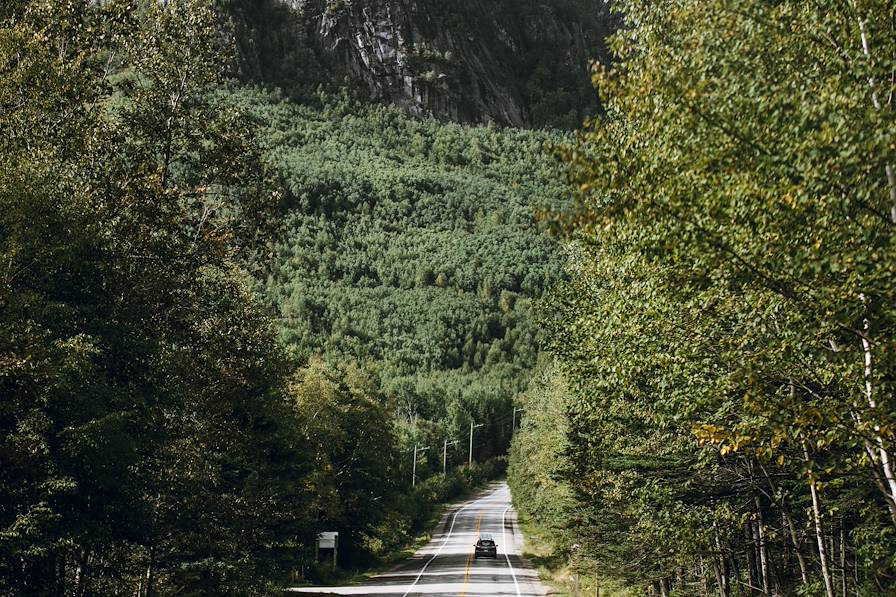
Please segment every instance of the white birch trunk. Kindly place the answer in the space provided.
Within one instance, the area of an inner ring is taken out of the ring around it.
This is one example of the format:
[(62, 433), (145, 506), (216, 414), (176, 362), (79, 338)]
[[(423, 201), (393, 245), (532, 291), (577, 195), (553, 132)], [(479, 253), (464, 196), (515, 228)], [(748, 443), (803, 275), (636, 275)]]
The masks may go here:
[[(882, 441), (879, 425), (874, 425), (874, 444), (866, 438), (864, 442), (864, 447), (872, 466), (872, 472), (876, 483), (888, 506), (893, 524), (896, 525), (896, 480), (894, 476), (891, 458)], [(873, 369), (872, 346), (869, 339), (870, 323), (866, 317), (863, 321), (863, 336), (861, 340), (863, 351), (863, 370), (864, 392), (867, 404), (873, 411), (877, 406), (873, 391)], [(856, 402), (853, 417), (858, 427), (863, 427), (862, 407)], [(833, 352), (839, 352), (839, 345), (831, 338), (830, 342)], [(866, 305), (867, 300), (864, 294), (860, 294), (860, 300)], [(792, 380), (791, 382), (791, 396), (795, 391)]]
[(846, 545), (845, 520), (841, 516), (840, 531), (840, 561), (842, 576), (841, 592), (843, 597), (848, 597), (848, 586), (847, 582), (848, 578), (847, 573)]
[[(868, 405), (872, 411), (876, 411), (877, 407), (876, 398), (874, 397), (872, 344), (869, 339), (870, 323), (867, 317), (863, 321), (863, 328), (864, 334), (861, 339), (863, 350), (865, 395)], [(874, 438), (882, 471), (888, 494), (889, 502), (896, 502), (896, 477), (894, 473), (890, 455), (884, 444), (879, 425), (874, 423)], [(868, 298), (862, 293), (860, 297), (863, 304), (867, 306)]]
[(765, 523), (760, 503), (757, 497), (758, 519), (756, 523), (759, 546), (760, 566), (762, 578), (762, 584), (763, 592), (767, 595), (771, 595), (771, 581), (770, 566), (768, 548), (766, 541), (766, 535), (764, 527)]
[[(885, 446), (882, 439), (879, 426), (875, 424), (875, 439), (880, 458), (880, 464), (889, 494), (888, 502), (891, 507), (891, 515), (896, 516), (893, 512), (893, 502), (896, 502), (896, 477), (894, 473), (890, 455)], [(864, 374), (866, 398), (872, 410), (877, 408), (873, 395), (872, 364), (872, 347), (868, 338), (869, 322), (867, 318), (863, 321), (865, 334), (862, 339), (865, 370)], [(885, 172), (889, 194), (891, 223), (896, 224), (896, 175), (891, 164), (887, 163), (885, 167)], [(859, 14), (858, 23), (863, 54), (870, 62), (871, 58), (870, 42), (868, 37), (865, 18)], [(882, 109), (876, 82), (872, 74), (867, 81), (872, 93), (872, 103), (877, 112)], [(859, 6), (854, 2), (854, 8), (859, 13)], [(866, 304), (866, 297), (861, 295), (862, 302)]]
[[(826, 590), (827, 597), (835, 597), (834, 592), (833, 580), (831, 576), (829, 560), (825, 545), (822, 521), (820, 502), (815, 479), (810, 476), (810, 489), (812, 501), (812, 506), (818, 549), (822, 572)], [(805, 460), (808, 464), (810, 460), (808, 450), (804, 444), (803, 448)]]

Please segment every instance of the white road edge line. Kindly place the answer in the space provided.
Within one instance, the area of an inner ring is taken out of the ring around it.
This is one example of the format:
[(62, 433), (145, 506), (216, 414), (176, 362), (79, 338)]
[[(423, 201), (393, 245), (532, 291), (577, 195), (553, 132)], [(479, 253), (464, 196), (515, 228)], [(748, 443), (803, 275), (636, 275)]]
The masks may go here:
[(521, 597), (520, 590), (514, 570), (509, 558), (506, 540), (506, 530), (505, 519), (507, 511), (512, 507), (508, 506), (502, 513), (502, 542), (504, 546), (505, 557), (513, 579), (516, 590), (517, 597)]
[(451, 537), (456, 520), (459, 513), (470, 505), (476, 501), (474, 500), (464, 505), (455, 511), (447, 536), (433, 556), (426, 562), (412, 584), (404, 594), (402, 597), (407, 597), (418, 582), (429, 565), (440, 553)]

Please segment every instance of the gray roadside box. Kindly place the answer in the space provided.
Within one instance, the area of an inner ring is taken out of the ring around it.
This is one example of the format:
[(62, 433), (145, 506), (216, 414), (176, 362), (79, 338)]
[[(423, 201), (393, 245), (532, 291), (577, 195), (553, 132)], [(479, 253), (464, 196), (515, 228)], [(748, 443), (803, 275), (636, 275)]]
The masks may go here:
[(322, 532), (317, 535), (316, 548), (317, 560), (319, 560), (319, 551), (322, 549), (333, 549), (333, 568), (336, 568), (338, 549), (339, 533), (334, 531), (335, 532)]

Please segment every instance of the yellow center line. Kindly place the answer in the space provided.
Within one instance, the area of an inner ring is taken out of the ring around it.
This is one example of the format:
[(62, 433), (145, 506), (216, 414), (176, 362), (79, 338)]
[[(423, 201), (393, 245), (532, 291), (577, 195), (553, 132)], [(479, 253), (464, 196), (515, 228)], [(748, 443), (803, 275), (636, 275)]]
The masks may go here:
[[(466, 597), (466, 593), (470, 572), (470, 567), (474, 558), (474, 553), (470, 553), (468, 557), (466, 564), (463, 587), (458, 597)], [(484, 512), (480, 512), (476, 522), (475, 537), (478, 539), (482, 516)]]

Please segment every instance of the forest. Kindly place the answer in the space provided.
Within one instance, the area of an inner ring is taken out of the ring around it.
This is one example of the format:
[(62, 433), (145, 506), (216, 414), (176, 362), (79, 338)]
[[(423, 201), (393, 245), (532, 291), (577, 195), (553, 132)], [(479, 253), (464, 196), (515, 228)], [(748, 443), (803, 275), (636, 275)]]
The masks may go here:
[[(896, 309), (896, 27), (896, 6), (886, 0), (614, 0), (609, 22), (590, 15), (592, 0), (557, 1), (550, 12), (564, 23), (581, 18), (589, 32), (616, 29), (593, 66), (592, 92), (567, 68), (568, 49), (546, 50), (560, 34), (536, 29), (540, 2), (523, 2), (513, 26), (495, 37), (491, 21), (469, 34), (509, 60), (478, 71), (528, 106), (529, 124), (572, 128), (584, 109), (594, 113), (578, 131), (500, 127), (486, 113), (465, 113), (465, 124), (411, 117), (405, 107), (367, 96), (288, 4), (264, 0), (18, 0), (0, 3), (0, 595), (276, 595), (289, 583), (327, 580), (333, 573), (314, 559), (315, 535), (336, 529), (345, 538), (338, 563), (345, 571), (374, 567), (405, 547), (441, 504), (505, 473), (522, 522), (540, 528), (569, 569), (604, 586), (604, 595), (869, 597), (896, 593)], [(464, 1), (462, 14), (419, 11), (462, 27), (477, 19), (482, 5)], [(477, 49), (455, 64), (441, 49), (420, 57), (424, 67), (467, 68)], [(513, 3), (501, 2), (494, 18), (514, 20)], [(338, 17), (345, 3), (323, 3)]]
[(578, 191), (574, 208), (553, 218), (558, 233), (569, 239), (568, 279), (553, 289), (538, 310), (553, 362), (543, 367), (522, 399), (528, 414), (511, 450), (509, 479), (519, 508), (548, 527), (563, 550), (578, 542), (577, 565), (585, 574), (624, 581), (639, 595), (892, 595), (896, 589), (896, 478), (893, 471), (896, 292), (896, 208), (894, 90), (896, 9), (891, 2), (625, 1), (615, 3), (627, 23), (611, 42), (618, 66), (594, 73), (605, 113), (593, 119), (574, 142), (556, 149)]
[[(0, 41), (0, 264), (0, 593), (25, 595), (276, 595), (284, 585), (332, 575), (315, 561), (314, 536), (324, 529), (342, 534), (340, 565), (347, 569), (371, 565), (405, 546), (436, 506), (501, 473), (510, 435), (514, 395), (525, 386), (539, 351), (539, 334), (530, 318), (531, 302), (562, 277), (562, 253), (536, 222), (535, 207), (559, 206), (565, 191), (549, 156), (537, 157), (544, 142), (560, 134), (423, 122), (385, 106), (364, 106), (347, 94), (323, 92), (301, 103), (232, 78), (237, 49), (225, 14), (215, 2), (73, 1), (2, 4)], [(471, 457), (467, 444), (470, 424), (477, 424)], [(442, 476), (442, 442), (450, 442)]]
[[(483, 423), (484, 456), (500, 455), (507, 450), (514, 396), (524, 388), (539, 355), (540, 334), (531, 317), (532, 303), (560, 279), (563, 259), (559, 244), (541, 233), (535, 211), (561, 206), (566, 189), (548, 156), (534, 159), (545, 142), (563, 138), (557, 134), (440, 124), (409, 119), (392, 108), (363, 107), (346, 98), (324, 97), (321, 106), (301, 106), (264, 93), (242, 91), (228, 94), (227, 101), (263, 123), (260, 137), (268, 164), (283, 190), (287, 213), (282, 217), (283, 235), (267, 247), (273, 256), (258, 293), (271, 305), (283, 342), (302, 358), (317, 354), (333, 361), (357, 361), (374, 374), (408, 446), (441, 444), (442, 438), (462, 439), (471, 422)], [(440, 468), (440, 458), (427, 458), (421, 465)], [(452, 457), (462, 461), (467, 455), (459, 452)]]

